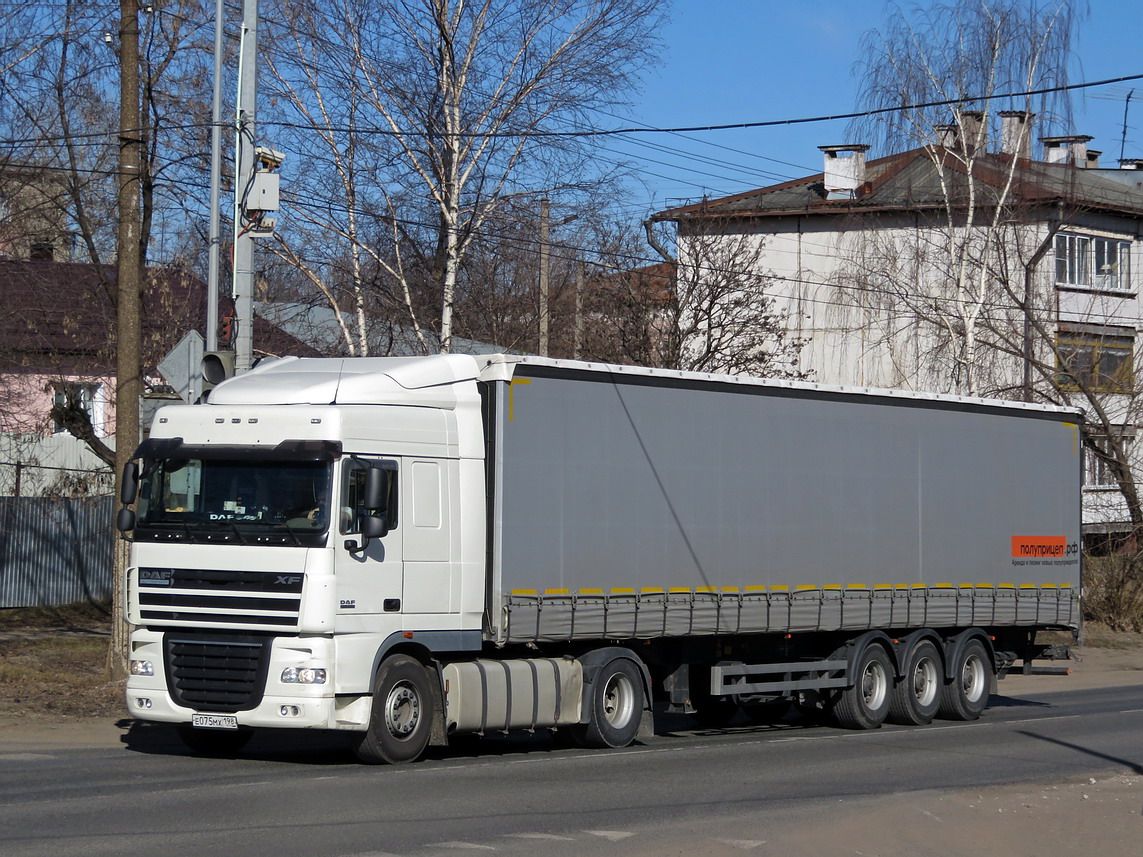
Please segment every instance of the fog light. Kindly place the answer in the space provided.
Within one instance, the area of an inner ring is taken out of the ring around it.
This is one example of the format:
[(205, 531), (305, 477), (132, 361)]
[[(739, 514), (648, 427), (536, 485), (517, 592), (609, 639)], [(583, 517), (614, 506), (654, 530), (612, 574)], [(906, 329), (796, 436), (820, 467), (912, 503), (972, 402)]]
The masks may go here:
[(129, 667), (130, 674), (137, 676), (154, 676), (154, 671), (153, 663), (148, 660), (131, 660)]
[(148, 698), (137, 698), (136, 703), (137, 707), (143, 709), (152, 709), (152, 700)]
[(290, 667), (283, 670), (281, 677), (281, 682), (286, 683), (313, 684), (325, 684), (327, 677), (327, 670), (318, 668), (306, 668)]
[(295, 717), (300, 716), (301, 710), (299, 706), (295, 705), (282, 705), (280, 708), (280, 716), (285, 717)]

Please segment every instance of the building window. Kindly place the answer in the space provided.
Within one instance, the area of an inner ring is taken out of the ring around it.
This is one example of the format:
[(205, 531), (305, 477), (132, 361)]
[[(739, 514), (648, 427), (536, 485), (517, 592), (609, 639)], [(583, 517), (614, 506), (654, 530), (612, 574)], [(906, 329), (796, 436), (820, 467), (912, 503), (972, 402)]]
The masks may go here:
[[(100, 392), (103, 385), (96, 383), (86, 383), (64, 382), (53, 385), (53, 407), (66, 407), (71, 396), (82, 410), (87, 413), (97, 436), (104, 436), (104, 405)], [(53, 433), (58, 434), (66, 433), (65, 427), (57, 420), (53, 420)]]
[[(1117, 483), (1108, 460), (1093, 449), (1085, 448), (1084, 486), (1088, 488), (1117, 487)], [(1088, 438), (1088, 444), (1095, 447), (1101, 452), (1112, 456), (1110, 440), (1107, 436), (1093, 436)], [(1119, 441), (1125, 455), (1130, 458), (1134, 441), (1134, 435), (1120, 434)]]
[(1119, 240), (1061, 233), (1055, 236), (1056, 266), (1056, 281), (1059, 286), (1074, 286), (1111, 291), (1127, 291), (1131, 290), (1130, 261), (1131, 242)]
[(1134, 336), (1125, 329), (1115, 328), (1113, 333), (1101, 328), (1097, 331), (1061, 329), (1057, 335), (1059, 382), (1060, 388), (1074, 390), (1082, 387), (1097, 392), (1129, 392), (1133, 386), (1133, 358)]

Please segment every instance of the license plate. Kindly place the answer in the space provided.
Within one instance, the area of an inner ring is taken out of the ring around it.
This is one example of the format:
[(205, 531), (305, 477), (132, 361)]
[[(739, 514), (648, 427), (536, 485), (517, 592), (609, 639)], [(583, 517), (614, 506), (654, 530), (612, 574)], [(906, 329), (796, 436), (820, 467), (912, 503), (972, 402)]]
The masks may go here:
[(233, 715), (207, 714), (193, 714), (191, 723), (195, 728), (236, 730), (238, 727), (237, 717)]

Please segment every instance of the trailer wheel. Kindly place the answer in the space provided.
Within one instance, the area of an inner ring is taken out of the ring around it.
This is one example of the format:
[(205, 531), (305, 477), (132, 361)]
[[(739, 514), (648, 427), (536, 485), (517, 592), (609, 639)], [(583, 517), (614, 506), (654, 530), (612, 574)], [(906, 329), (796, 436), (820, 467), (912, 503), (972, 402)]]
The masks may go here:
[(888, 717), (888, 722), (905, 725), (924, 725), (931, 722), (940, 707), (943, 682), (943, 660), (937, 647), (930, 640), (923, 640), (910, 650), (901, 680), (894, 685)]
[(415, 761), (425, 749), (430, 738), (433, 714), (433, 697), (425, 667), (414, 658), (398, 654), (382, 663), (375, 680), (372, 709), (368, 729), (364, 732), (351, 734), (352, 749), (361, 761), (372, 764), (388, 763), (393, 764)]
[(888, 715), (892, 691), (892, 667), (888, 654), (880, 645), (870, 644), (860, 653), (855, 662), (854, 684), (841, 692), (832, 711), (839, 725), (852, 729), (872, 729), (880, 725)]
[(224, 758), (233, 756), (240, 752), (253, 736), (253, 730), (248, 728), (236, 730), (212, 730), (180, 725), (175, 728), (182, 743), (195, 753), (200, 755)]
[(988, 652), (979, 640), (974, 639), (967, 642), (960, 650), (952, 666), (953, 679), (943, 686), (938, 714), (945, 719), (964, 721), (976, 720), (987, 706), (992, 667)]
[(588, 722), (580, 726), (577, 736), (585, 746), (600, 748), (619, 748), (628, 746), (636, 737), (641, 721), (644, 699), (642, 677), (638, 668), (630, 659), (616, 658), (602, 667), (596, 675), (590, 692)]

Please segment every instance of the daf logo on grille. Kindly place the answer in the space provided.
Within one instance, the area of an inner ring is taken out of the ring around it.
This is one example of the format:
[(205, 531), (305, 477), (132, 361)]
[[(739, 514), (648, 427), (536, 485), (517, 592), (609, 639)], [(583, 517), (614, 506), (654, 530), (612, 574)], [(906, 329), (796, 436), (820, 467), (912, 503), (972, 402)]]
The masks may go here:
[(278, 575), (275, 581), (275, 585), (291, 586), (301, 582), (302, 578), (300, 575)]
[(139, 584), (142, 586), (168, 586), (172, 585), (174, 574), (173, 569), (140, 568), (139, 573)]

